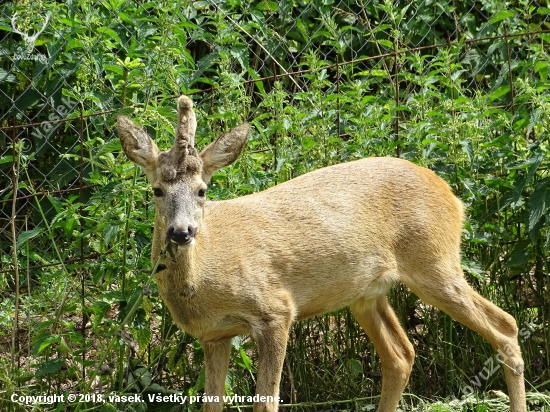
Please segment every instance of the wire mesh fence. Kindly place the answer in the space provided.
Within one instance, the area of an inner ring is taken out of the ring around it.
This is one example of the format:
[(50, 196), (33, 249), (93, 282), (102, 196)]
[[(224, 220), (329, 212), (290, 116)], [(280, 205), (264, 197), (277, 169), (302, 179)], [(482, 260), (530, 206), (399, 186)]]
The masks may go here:
[[(540, 86), (548, 80), (550, 33), (550, 10), (545, 0), (506, 1), (382, 1), (378, 0), (250, 1), (127, 2), (118, 0), (54, 2), (40, 0), (3, 3), (0, 13), (0, 282), (10, 290), (16, 267), (39, 273), (103, 258), (114, 250), (82, 240), (93, 233), (97, 220), (90, 219), (90, 210), (125, 186), (109, 186), (113, 171), (120, 167), (120, 146), (113, 126), (116, 115), (132, 113), (140, 116), (153, 137), (167, 143), (175, 120), (174, 98), (182, 93), (194, 96), (198, 111), (209, 124), (198, 125), (202, 146), (215, 134), (247, 118), (255, 127), (255, 137), (247, 154), (251, 160), (268, 151), (272, 171), (249, 171), (239, 190), (245, 193), (289, 178), (319, 166), (371, 155), (388, 155), (412, 158), (451, 174), (435, 154), (442, 145), (460, 147), (452, 161), (471, 154), (469, 144), (500, 137), (493, 121), (500, 119), (503, 137), (511, 137), (505, 123), (515, 116), (516, 132), (529, 143), (540, 142), (540, 126), (548, 116), (548, 93)], [(416, 124), (426, 118), (442, 118), (442, 129), (417, 130)], [(124, 229), (121, 223), (102, 228), (101, 237), (111, 238)], [(468, 122), (476, 133), (465, 136), (462, 127)], [(288, 147), (299, 141), (302, 148), (299, 154)], [(121, 170), (127, 182), (136, 178)], [(24, 247), (32, 240), (33, 250)]]
[[(4, 239), (12, 237), (9, 229), (12, 216), (14, 167), (18, 160), (14, 146), (20, 143), (26, 174), (20, 176), (15, 215), (20, 231), (22, 223), (41, 224), (32, 198), (57, 194), (65, 196), (91, 189), (85, 180), (92, 170), (94, 152), (101, 149), (86, 147), (95, 137), (107, 142), (114, 138), (111, 118), (124, 107), (139, 107), (181, 92), (196, 93), (201, 101), (211, 102), (210, 112), (214, 110), (214, 96), (224, 93), (228, 87), (245, 87), (250, 106), (249, 117), (262, 116), (260, 101), (274, 91), (274, 84), (280, 81), (289, 93), (288, 106), (308, 92), (313, 76), (325, 76), (322, 95), (338, 94), (339, 80), (352, 81), (359, 78), (370, 86), (374, 99), (382, 84), (394, 84), (394, 104), (399, 107), (415, 90), (406, 80), (414, 57), (421, 66), (423, 59), (447, 53), (450, 48), (461, 48), (450, 64), (450, 81), (459, 81), (473, 94), (477, 89), (488, 95), (502, 89), (502, 96), (494, 99), (494, 105), (514, 108), (514, 75), (526, 59), (540, 59), (544, 52), (550, 25), (546, 5), (538, 2), (448, 2), (426, 1), (395, 3), (356, 0), (312, 2), (189, 2), (163, 15), (150, 4), (121, 6), (114, 2), (92, 2), (57, 4), (52, 11), (43, 2), (4, 6), (2, 13), (1, 125), (2, 163), (0, 169), (2, 181), (0, 232)], [(354, 134), (353, 127), (335, 119), (338, 134)], [(547, 59), (541, 59), (534, 71), (547, 72)], [(405, 116), (395, 116), (395, 139), (399, 134), (398, 121)], [(310, 67), (312, 54), (319, 60), (319, 67)], [(29, 192), (27, 178), (32, 180), (32, 193)], [(88, 19), (88, 13), (94, 9), (94, 19)], [(537, 55), (533, 43), (541, 44)], [(429, 75), (420, 68), (418, 76)], [(3, 260), (3, 271), (10, 264)], [(436, 83), (436, 77), (425, 81)]]

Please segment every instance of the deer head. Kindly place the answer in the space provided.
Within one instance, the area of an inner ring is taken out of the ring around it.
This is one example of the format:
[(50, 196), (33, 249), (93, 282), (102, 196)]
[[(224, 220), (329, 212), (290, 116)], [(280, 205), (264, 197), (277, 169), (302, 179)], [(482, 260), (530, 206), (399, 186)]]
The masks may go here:
[(178, 100), (178, 121), (174, 145), (167, 151), (161, 151), (147, 133), (124, 116), (118, 117), (117, 126), (123, 149), (128, 157), (136, 164), (143, 168), (152, 187), (155, 199), (156, 221), (155, 231), (162, 231), (166, 243), (184, 247), (193, 246), (196, 235), (200, 232), (208, 182), (216, 171), (234, 162), (242, 150), (249, 136), (250, 128), (247, 122), (224, 134), (208, 146), (199, 154), (194, 146), (197, 123), (191, 99), (186, 96), (180, 96)]

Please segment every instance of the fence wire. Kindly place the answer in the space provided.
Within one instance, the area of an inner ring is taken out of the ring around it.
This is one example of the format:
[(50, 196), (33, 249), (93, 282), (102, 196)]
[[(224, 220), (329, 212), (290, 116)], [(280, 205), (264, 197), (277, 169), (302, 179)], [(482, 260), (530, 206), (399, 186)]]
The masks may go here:
[[(550, 16), (545, 4), (537, 1), (510, 2), (438, 1), (433, 0), (406, 2), (356, 0), (352, 1), (319, 0), (311, 2), (281, 1), (230, 2), (209, 0), (184, 2), (180, 5), (141, 3), (125, 5), (115, 1), (79, 1), (53, 4), (44, 1), (5, 3), (0, 13), (0, 245), (3, 255), (0, 271), (11, 272), (12, 219), (18, 233), (42, 225), (42, 215), (51, 216), (56, 208), (44, 199), (53, 196), (65, 199), (75, 196), (85, 205), (96, 185), (94, 159), (106, 144), (116, 138), (113, 126), (113, 118), (127, 107), (142, 110), (148, 105), (159, 105), (183, 92), (194, 95), (215, 113), (216, 102), (230, 90), (242, 88), (249, 101), (249, 119), (261, 117), (265, 112), (260, 103), (277, 92), (278, 83), (289, 93), (285, 105), (292, 106), (296, 100), (312, 99), (319, 79), (323, 80), (322, 96), (338, 94), (341, 81), (353, 82), (360, 79), (374, 97), (368, 103), (375, 103), (382, 84), (390, 84), (394, 91), (395, 107), (406, 105), (408, 95), (416, 91), (405, 82), (413, 64), (422, 65), (423, 59), (441, 57), (452, 48), (459, 48), (458, 61), (441, 61), (449, 65), (452, 81), (459, 81), (471, 91), (497, 95), (493, 100), (494, 106), (514, 110), (514, 75), (522, 71), (522, 61), (540, 58), (540, 72), (547, 72), (547, 51)], [(337, 117), (334, 132), (338, 137), (353, 136), (357, 131)], [(393, 122), (395, 140), (399, 138), (400, 122), (407, 122), (406, 115), (397, 114)], [(539, 56), (533, 52), (532, 44), (541, 44)], [(14, 180), (18, 172), (18, 187), (14, 195)], [(429, 72), (420, 72), (416, 75), (429, 77)], [(67, 260), (75, 257), (73, 253), (66, 253)]]

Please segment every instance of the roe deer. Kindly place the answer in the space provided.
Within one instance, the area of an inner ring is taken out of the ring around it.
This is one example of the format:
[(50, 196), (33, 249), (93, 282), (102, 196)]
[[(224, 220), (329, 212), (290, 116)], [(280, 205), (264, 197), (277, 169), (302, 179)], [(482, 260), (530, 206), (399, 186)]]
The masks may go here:
[[(512, 412), (526, 412), (523, 362), (517, 339), (517, 327), (514, 318), (475, 292), (464, 279), (460, 259), (463, 207), (444, 180), (431, 171), (404, 160), (392, 158), (368, 158), (317, 170), (261, 192), (226, 201), (206, 202), (207, 183), (216, 171), (234, 162), (248, 139), (250, 127), (245, 123), (224, 134), (198, 154), (194, 146), (196, 120), (191, 99), (182, 95), (178, 101), (178, 120), (175, 143), (170, 150), (161, 152), (146, 132), (121, 115), (118, 119), (117, 126), (124, 151), (133, 162), (143, 168), (154, 191), (155, 215), (152, 262), (162, 259), (156, 279), (160, 293), (178, 326), (198, 339), (204, 348), (206, 367), (205, 395), (219, 398), (219, 402), (208, 402), (203, 405), (204, 411), (221, 411), (232, 337), (248, 333), (256, 340), (259, 352), (256, 394), (267, 397), (254, 404), (254, 411), (277, 411), (281, 372), (291, 323), (348, 306), (374, 345), (381, 360), (383, 377), (379, 412), (395, 411), (409, 378), (415, 353), (385, 295), (395, 282), (401, 281), (425, 302), (437, 307), (482, 336), (501, 354), (506, 354), (505, 374)], [(160, 257), (166, 247), (169, 253)]]

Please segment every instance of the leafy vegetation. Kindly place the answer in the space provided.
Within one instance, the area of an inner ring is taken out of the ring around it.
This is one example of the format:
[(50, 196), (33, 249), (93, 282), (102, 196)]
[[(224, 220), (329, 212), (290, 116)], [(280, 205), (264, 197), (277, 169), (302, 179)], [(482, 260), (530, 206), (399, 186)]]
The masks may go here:
[[(212, 200), (231, 198), (264, 189), (323, 166), (370, 156), (399, 156), (433, 169), (448, 182), (467, 205), (463, 265), (474, 288), (513, 315), (519, 324), (531, 410), (549, 410), (550, 354), (550, 230), (549, 81), (550, 10), (545, 1), (422, 1), (412, 2), (327, 0), (142, 2), (74, 0), (66, 2), (24, 0), (3, 5), (0, 14), (0, 343), (0, 409), (24, 410), (23, 404), (11, 402), (11, 395), (79, 393), (158, 394), (201, 395), (204, 386), (203, 355), (197, 340), (175, 329), (150, 277), (155, 262), (149, 262), (153, 201), (144, 177), (125, 159), (113, 129), (117, 114), (132, 114), (164, 149), (170, 146), (176, 117), (174, 96), (193, 94), (199, 118), (197, 145), (203, 147), (228, 128), (248, 119), (254, 128), (248, 147), (236, 164), (215, 174), (209, 194)], [(281, 391), (285, 403), (300, 403), (296, 410), (372, 409), (380, 390), (380, 364), (372, 347), (347, 310), (295, 324), (291, 331)], [(404, 396), (403, 411), (418, 408), (441, 411), (498, 410), (494, 399), (474, 405), (472, 399), (491, 390), (505, 389), (502, 373), (486, 374), (483, 369), (494, 352), (481, 338), (427, 305), (399, 285), (391, 292), (391, 300), (418, 354), (408, 391), (429, 398), (459, 398), (451, 403), (428, 405), (418, 397)], [(226, 393), (253, 396), (256, 351), (250, 338), (235, 338)], [(102, 402), (89, 398), (78, 404), (61, 403), (60, 409), (144, 410), (153, 404)]]

